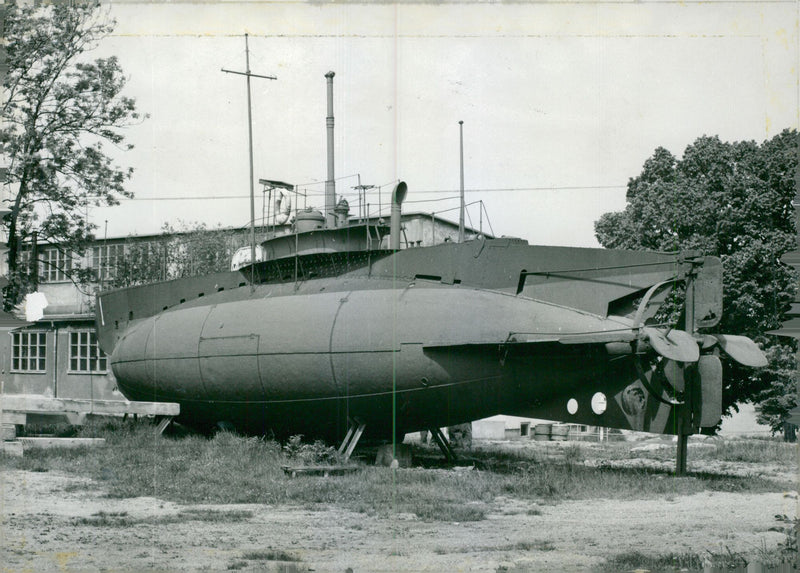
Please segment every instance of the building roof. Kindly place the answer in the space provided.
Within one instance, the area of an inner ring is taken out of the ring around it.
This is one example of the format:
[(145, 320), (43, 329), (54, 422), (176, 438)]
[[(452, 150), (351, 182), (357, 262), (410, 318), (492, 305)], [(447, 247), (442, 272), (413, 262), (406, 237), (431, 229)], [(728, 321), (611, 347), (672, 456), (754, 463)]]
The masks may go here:
[(20, 328), (34, 324), (20, 319), (11, 314), (4, 311), (0, 311), (0, 328)]

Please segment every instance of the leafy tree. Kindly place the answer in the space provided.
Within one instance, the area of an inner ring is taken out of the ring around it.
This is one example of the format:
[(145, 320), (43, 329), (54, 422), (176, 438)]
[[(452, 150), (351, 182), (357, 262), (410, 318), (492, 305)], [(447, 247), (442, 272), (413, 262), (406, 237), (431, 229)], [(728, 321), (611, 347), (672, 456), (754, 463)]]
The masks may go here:
[(219, 228), (210, 229), (203, 223), (192, 223), (178, 222), (177, 225), (165, 224), (162, 229), (162, 234), (147, 241), (129, 241), (125, 246), (125, 256), (117, 261), (111, 286), (115, 288), (145, 284), (165, 280), (202, 275), (210, 273), (229, 270), (233, 255), (237, 249), (248, 244), (249, 236), (245, 231)]
[[(101, 13), (98, 1), (55, 2), (42, 7), (39, 3), (25, 4), (12, 0), (5, 4), (5, 31), (8, 71), (3, 83), (5, 99), (2, 108), (2, 127), (0, 137), (9, 164), (7, 183), (12, 190), (8, 214), (4, 222), (8, 233), (9, 286), (6, 291), (6, 307), (13, 306), (24, 294), (32, 272), (21, 260), (22, 247), (36, 235), (39, 244), (50, 243), (62, 251), (61, 261), (71, 260), (74, 255), (82, 255), (94, 226), (86, 219), (87, 205), (115, 205), (120, 197), (132, 197), (123, 187), (133, 170), (119, 167), (107, 149), (109, 145), (121, 150), (130, 149), (124, 142), (123, 129), (140, 119), (134, 100), (121, 94), (126, 81), (116, 57), (89, 60), (85, 54), (113, 29), (114, 23)], [(76, 280), (88, 279), (87, 271), (64, 264), (62, 270)], [(38, 264), (54, 264), (41, 260)]]
[(727, 360), (723, 406), (729, 411), (738, 402), (770, 399), (770, 415), (765, 408), (760, 411), (776, 430), (787, 410), (794, 406), (794, 342), (778, 337), (766, 336), (766, 332), (779, 328), (797, 287), (797, 278), (792, 269), (780, 262), (781, 255), (795, 248), (796, 232), (792, 202), (795, 196), (795, 177), (798, 167), (798, 132), (788, 129), (761, 144), (750, 141), (727, 143), (716, 137), (701, 137), (687, 147), (680, 160), (661, 147), (645, 162), (641, 173), (628, 182), (626, 210), (604, 214), (595, 224), (596, 237), (603, 247), (667, 251), (694, 249), (722, 258), (724, 273), (724, 317), (715, 331), (749, 336), (761, 344), (770, 359), (770, 366), (760, 371), (747, 370)]

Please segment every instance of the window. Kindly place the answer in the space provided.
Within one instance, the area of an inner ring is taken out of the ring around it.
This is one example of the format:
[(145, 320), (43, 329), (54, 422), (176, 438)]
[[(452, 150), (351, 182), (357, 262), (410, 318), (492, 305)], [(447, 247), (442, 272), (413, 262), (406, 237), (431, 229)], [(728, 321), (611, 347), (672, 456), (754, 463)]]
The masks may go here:
[(69, 275), (73, 267), (73, 263), (71, 255), (63, 252), (56, 248), (42, 248), (40, 256), (40, 278), (41, 282), (63, 282), (69, 280)]
[(93, 269), (96, 279), (100, 281), (108, 280), (114, 278), (120, 258), (121, 260), (124, 256), (124, 244), (113, 244), (93, 247), (91, 268)]
[(12, 332), (12, 371), (25, 372), (46, 372), (46, 348), (47, 332), (37, 332), (21, 331), (23, 332)]
[(95, 332), (90, 331), (70, 332), (69, 371), (72, 373), (92, 373), (94, 372), (103, 373), (107, 371), (107, 358), (104, 352), (99, 348)]

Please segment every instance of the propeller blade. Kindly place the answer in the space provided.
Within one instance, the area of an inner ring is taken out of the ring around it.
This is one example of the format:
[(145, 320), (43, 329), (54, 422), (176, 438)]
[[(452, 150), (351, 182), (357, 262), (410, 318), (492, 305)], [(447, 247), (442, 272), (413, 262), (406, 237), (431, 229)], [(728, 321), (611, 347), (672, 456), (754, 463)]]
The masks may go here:
[(732, 335), (714, 334), (713, 336), (717, 339), (722, 350), (737, 362), (746, 366), (757, 368), (766, 366), (768, 362), (767, 358), (758, 346), (752, 340), (747, 337), (738, 335)]
[(722, 413), (722, 366), (719, 357), (714, 355), (705, 355), (700, 358), (698, 365), (698, 371), (700, 379), (699, 411), (696, 418), (696, 424), (701, 427), (714, 427), (720, 421)]
[(697, 342), (693, 336), (686, 332), (681, 330), (671, 330), (666, 333), (651, 327), (644, 327), (643, 331), (654, 350), (660, 355), (666, 358), (680, 362), (697, 362), (700, 356)]
[(683, 392), (685, 388), (684, 370), (681, 364), (672, 360), (666, 360), (664, 363), (664, 375), (671, 386), (678, 392)]

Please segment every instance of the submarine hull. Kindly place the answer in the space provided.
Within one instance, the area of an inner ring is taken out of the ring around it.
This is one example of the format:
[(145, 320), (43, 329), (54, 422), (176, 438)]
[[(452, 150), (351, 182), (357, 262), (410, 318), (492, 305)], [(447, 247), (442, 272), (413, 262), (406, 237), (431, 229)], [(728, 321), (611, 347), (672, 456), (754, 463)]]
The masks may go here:
[[(121, 390), (129, 399), (179, 402), (182, 421), (199, 426), (224, 422), (249, 433), (302, 434), (336, 439), (346, 431), (349, 418), (363, 420), (372, 436), (386, 436), (469, 421), (499, 413), (528, 412), (546, 399), (568, 394), (575, 386), (595, 385), (616, 375), (603, 348), (568, 347), (553, 341), (563, 334), (620, 329), (621, 323), (504, 293), (416, 282), (398, 290), (378, 281), (384, 288), (365, 288), (308, 294), (274, 294), (274, 289), (262, 284), (241, 300), (216, 303), (210, 296), (204, 305), (165, 312), (132, 326), (118, 342), (110, 360)], [(535, 351), (503, 353), (502, 343), (513, 332), (535, 332), (542, 340)]]

